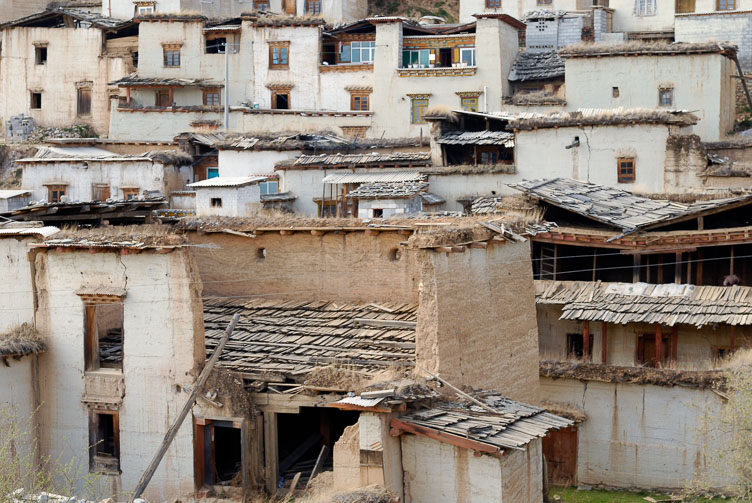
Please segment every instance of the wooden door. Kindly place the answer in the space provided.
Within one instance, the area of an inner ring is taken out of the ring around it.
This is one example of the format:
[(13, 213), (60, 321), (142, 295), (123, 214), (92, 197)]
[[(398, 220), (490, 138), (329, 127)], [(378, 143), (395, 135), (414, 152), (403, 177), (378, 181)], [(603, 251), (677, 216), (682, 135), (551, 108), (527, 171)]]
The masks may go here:
[(543, 453), (545, 457), (548, 474), (548, 480), (550, 485), (562, 486), (575, 486), (577, 483), (577, 464), (578, 432), (576, 426), (557, 431), (551, 431), (542, 441)]
[(92, 196), (93, 194), (92, 201), (105, 201), (111, 197), (110, 187), (102, 185), (94, 185), (92, 191)]
[(296, 15), (296, 0), (283, 0), (284, 2), (284, 12), (290, 15)]
[[(650, 367), (656, 367), (656, 353), (655, 334), (646, 334), (638, 337), (637, 357), (638, 364)], [(670, 340), (668, 336), (662, 336), (662, 364), (667, 363), (669, 357), (670, 345)]]

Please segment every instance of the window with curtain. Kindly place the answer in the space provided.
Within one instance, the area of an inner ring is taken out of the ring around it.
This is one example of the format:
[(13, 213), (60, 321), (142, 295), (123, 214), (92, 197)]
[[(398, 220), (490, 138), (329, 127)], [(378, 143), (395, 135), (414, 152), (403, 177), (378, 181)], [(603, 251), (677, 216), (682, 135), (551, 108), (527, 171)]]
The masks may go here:
[(635, 4), (634, 13), (635, 16), (652, 16), (656, 15), (656, 0), (635, 0)]

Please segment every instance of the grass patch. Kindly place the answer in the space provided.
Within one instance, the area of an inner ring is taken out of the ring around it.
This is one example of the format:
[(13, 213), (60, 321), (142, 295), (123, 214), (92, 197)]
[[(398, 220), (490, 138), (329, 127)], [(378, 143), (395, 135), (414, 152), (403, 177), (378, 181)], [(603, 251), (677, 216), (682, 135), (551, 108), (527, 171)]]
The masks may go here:
[(562, 488), (554, 487), (549, 492), (549, 501), (554, 502), (559, 501), (563, 503), (646, 503), (645, 497), (651, 497), (656, 500), (666, 500), (671, 497), (665, 493), (646, 491), (616, 491), (596, 489), (588, 490), (579, 490), (575, 488)]

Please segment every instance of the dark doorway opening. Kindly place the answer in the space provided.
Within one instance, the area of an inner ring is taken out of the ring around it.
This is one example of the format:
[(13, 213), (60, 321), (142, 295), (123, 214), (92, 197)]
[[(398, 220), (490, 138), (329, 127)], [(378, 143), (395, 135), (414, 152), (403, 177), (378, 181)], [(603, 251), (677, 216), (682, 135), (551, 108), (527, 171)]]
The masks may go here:
[(240, 424), (232, 421), (218, 421), (196, 418), (195, 443), (196, 450), (195, 454), (197, 487), (208, 485), (217, 485), (242, 487), (243, 450), (242, 431)]
[(441, 67), (452, 67), (452, 50), (449, 48), (440, 48), (439, 51), (439, 62)]
[(289, 109), (289, 94), (275, 94), (274, 109), (285, 110)]

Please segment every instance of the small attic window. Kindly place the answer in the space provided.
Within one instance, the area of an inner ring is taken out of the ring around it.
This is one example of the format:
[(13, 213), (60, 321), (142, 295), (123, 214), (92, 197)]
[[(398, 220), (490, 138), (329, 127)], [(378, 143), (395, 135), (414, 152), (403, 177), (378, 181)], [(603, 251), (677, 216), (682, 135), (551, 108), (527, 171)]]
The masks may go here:
[(35, 65), (45, 65), (47, 60), (47, 46), (39, 45), (35, 47)]
[(617, 98), (620, 96), (620, 92), (619, 87), (612, 87), (612, 97)]

